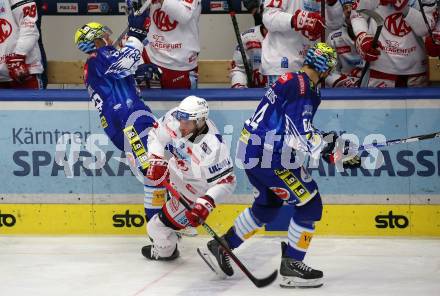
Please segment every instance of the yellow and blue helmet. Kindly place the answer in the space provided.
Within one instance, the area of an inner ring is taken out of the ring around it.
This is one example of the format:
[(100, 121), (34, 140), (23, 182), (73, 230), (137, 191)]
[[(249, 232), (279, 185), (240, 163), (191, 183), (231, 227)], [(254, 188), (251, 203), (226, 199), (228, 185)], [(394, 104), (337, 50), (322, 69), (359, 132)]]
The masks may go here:
[(304, 65), (308, 65), (319, 73), (323, 73), (330, 69), (332, 69), (336, 66), (337, 62), (337, 55), (335, 50), (327, 44), (322, 42), (315, 43), (315, 45), (308, 49), (307, 53), (305, 58)]
[(85, 53), (89, 53), (97, 49), (94, 42), (95, 39), (103, 38), (107, 35), (112, 34), (112, 31), (108, 27), (96, 22), (91, 22), (84, 25), (75, 32), (74, 41), (79, 50), (83, 51)]

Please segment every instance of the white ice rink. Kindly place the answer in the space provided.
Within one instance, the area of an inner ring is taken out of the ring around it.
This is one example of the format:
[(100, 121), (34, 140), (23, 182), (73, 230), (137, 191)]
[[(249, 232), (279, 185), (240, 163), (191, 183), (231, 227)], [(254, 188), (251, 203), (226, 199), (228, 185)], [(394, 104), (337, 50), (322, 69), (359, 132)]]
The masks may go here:
[[(99, 296), (120, 295), (128, 296), (143, 295), (179, 295), (183, 296), (198, 295), (269, 295), (273, 296), (286, 295), (335, 295), (339, 296), (350, 295), (386, 295), (413, 296), (440, 295), (440, 240), (417, 239), (367, 238), (337, 238), (315, 237), (305, 261), (313, 267), (324, 271), (325, 283), (323, 287), (316, 289), (286, 289), (280, 288), (277, 281), (269, 287), (258, 289), (235, 267), (235, 276), (226, 280), (218, 280), (196, 253), (196, 248), (208, 241), (208, 237), (196, 238), (184, 238), (180, 245), (181, 257), (173, 262), (150, 262), (143, 258), (139, 251), (146, 241), (143, 237), (34, 237), (0, 236), (0, 295), (9, 296), (24, 295), (28, 296), (49, 295), (65, 296), (72, 295), (95, 295)], [(268, 238), (254, 237), (245, 243), (236, 254), (256, 276), (266, 276), (274, 269), (279, 268), (280, 258), (279, 238)]]

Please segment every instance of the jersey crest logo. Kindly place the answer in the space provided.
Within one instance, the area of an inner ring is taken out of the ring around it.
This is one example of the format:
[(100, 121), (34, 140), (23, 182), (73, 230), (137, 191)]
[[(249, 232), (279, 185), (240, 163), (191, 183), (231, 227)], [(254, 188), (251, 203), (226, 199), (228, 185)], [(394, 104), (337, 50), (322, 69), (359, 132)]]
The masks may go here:
[(408, 34), (412, 31), (411, 27), (406, 23), (403, 17), (402, 13), (396, 13), (388, 16), (385, 20), (385, 26), (388, 31), (392, 34), (399, 37), (402, 37)]
[(170, 18), (165, 12), (160, 9), (158, 9), (154, 11), (153, 16), (153, 20), (156, 25), (159, 29), (160, 30), (165, 32), (174, 30), (177, 26), (179, 22), (175, 21), (171, 22)]
[(293, 76), (291, 72), (289, 72), (284, 74), (279, 77), (278, 82), (281, 84), (283, 84), (293, 78)]
[(10, 23), (5, 19), (0, 19), (0, 44), (4, 42), (10, 36), (12, 32), (12, 27)]

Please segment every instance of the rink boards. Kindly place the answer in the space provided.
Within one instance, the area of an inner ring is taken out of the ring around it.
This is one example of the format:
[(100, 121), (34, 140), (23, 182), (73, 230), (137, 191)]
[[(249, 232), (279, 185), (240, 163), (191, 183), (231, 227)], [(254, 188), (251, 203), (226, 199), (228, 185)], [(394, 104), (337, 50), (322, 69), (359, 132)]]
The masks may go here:
[[(0, 94), (0, 168), (0, 234), (145, 234), (145, 219), (143, 213), (143, 185), (131, 174), (122, 154), (113, 147), (102, 133), (96, 111), (83, 92), (52, 92), (43, 93), (13, 92), (17, 100), (5, 94)], [(316, 229), (320, 235), (395, 235), (440, 236), (440, 139), (389, 147), (382, 150), (383, 164), (378, 168), (339, 172), (322, 162), (310, 171), (318, 184), (325, 204), (323, 218)], [(398, 91), (377, 93), (354, 90), (338, 93), (328, 89), (323, 92), (324, 99), (315, 118), (315, 126), (322, 130), (346, 131), (355, 134), (363, 144), (380, 134), (392, 139), (440, 131), (440, 110), (439, 89), (408, 92)], [(211, 111), (210, 116), (216, 123), (224, 139), (231, 145), (231, 153), (234, 159), (236, 143), (244, 121), (251, 116), (258, 102), (255, 98), (264, 91), (249, 90), (241, 92), (216, 92), (197, 91), (199, 95), (209, 99)], [(222, 231), (230, 227), (238, 213), (252, 202), (252, 189), (242, 169), (235, 168), (238, 184), (234, 196), (222, 201), (208, 222), (216, 229)], [(154, 92), (149, 105), (158, 117), (175, 105), (186, 92)], [(290, 210), (286, 205), (280, 217), (259, 233), (276, 234), (287, 229)], [(62, 151), (66, 161), (62, 162), (55, 151)]]
[[(84, 234), (145, 235), (146, 231), (145, 224), (144, 210), (142, 205), (100, 204), (94, 205), (71, 204), (1, 204), (0, 234)], [(317, 235), (386, 236), (440, 236), (440, 205), (324, 205), (323, 220), (317, 224)], [(236, 204), (232, 205), (219, 205), (206, 222), (219, 233), (224, 233), (229, 227), (233, 225), (233, 221), (247, 205)], [(289, 223), (288, 216), (289, 208), (285, 207), (282, 217), (256, 233), (260, 235), (279, 235), (285, 232)], [(199, 226), (199, 233), (206, 234), (203, 228)]]

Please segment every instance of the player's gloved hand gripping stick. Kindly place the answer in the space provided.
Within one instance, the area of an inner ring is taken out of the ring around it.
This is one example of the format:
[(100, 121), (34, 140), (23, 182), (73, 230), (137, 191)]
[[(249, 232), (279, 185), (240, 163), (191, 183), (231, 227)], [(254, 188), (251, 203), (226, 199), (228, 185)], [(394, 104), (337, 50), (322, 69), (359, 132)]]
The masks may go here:
[[(221, 245), (236, 264), (251, 281), (259, 288), (267, 286), (271, 284), (277, 277), (278, 271), (276, 270), (271, 274), (267, 277), (260, 279), (256, 278), (243, 264), (235, 255), (232, 251), (214, 231), (209, 225), (204, 222), (200, 224), (205, 228), (209, 235), (210, 235)], [(181, 197), (180, 193), (175, 190), (171, 185), (171, 184), (166, 181), (162, 181), (162, 183), (173, 196), (178, 199), (181, 204), (189, 211), (192, 210), (189, 204), (185, 200), (185, 199)]]
[[(149, 8), (151, 4), (151, 0), (146, 0), (140, 8), (136, 11), (134, 13), (135, 16), (138, 16), (142, 14)], [(115, 46), (119, 45), (121, 41), (128, 32), (129, 31), (129, 27), (127, 25), (127, 27), (119, 36), (113, 43), (113, 46)], [(132, 8), (133, 10), (133, 1), (129, 0), (126, 1), (127, 5), (127, 9), (129, 12)]]

